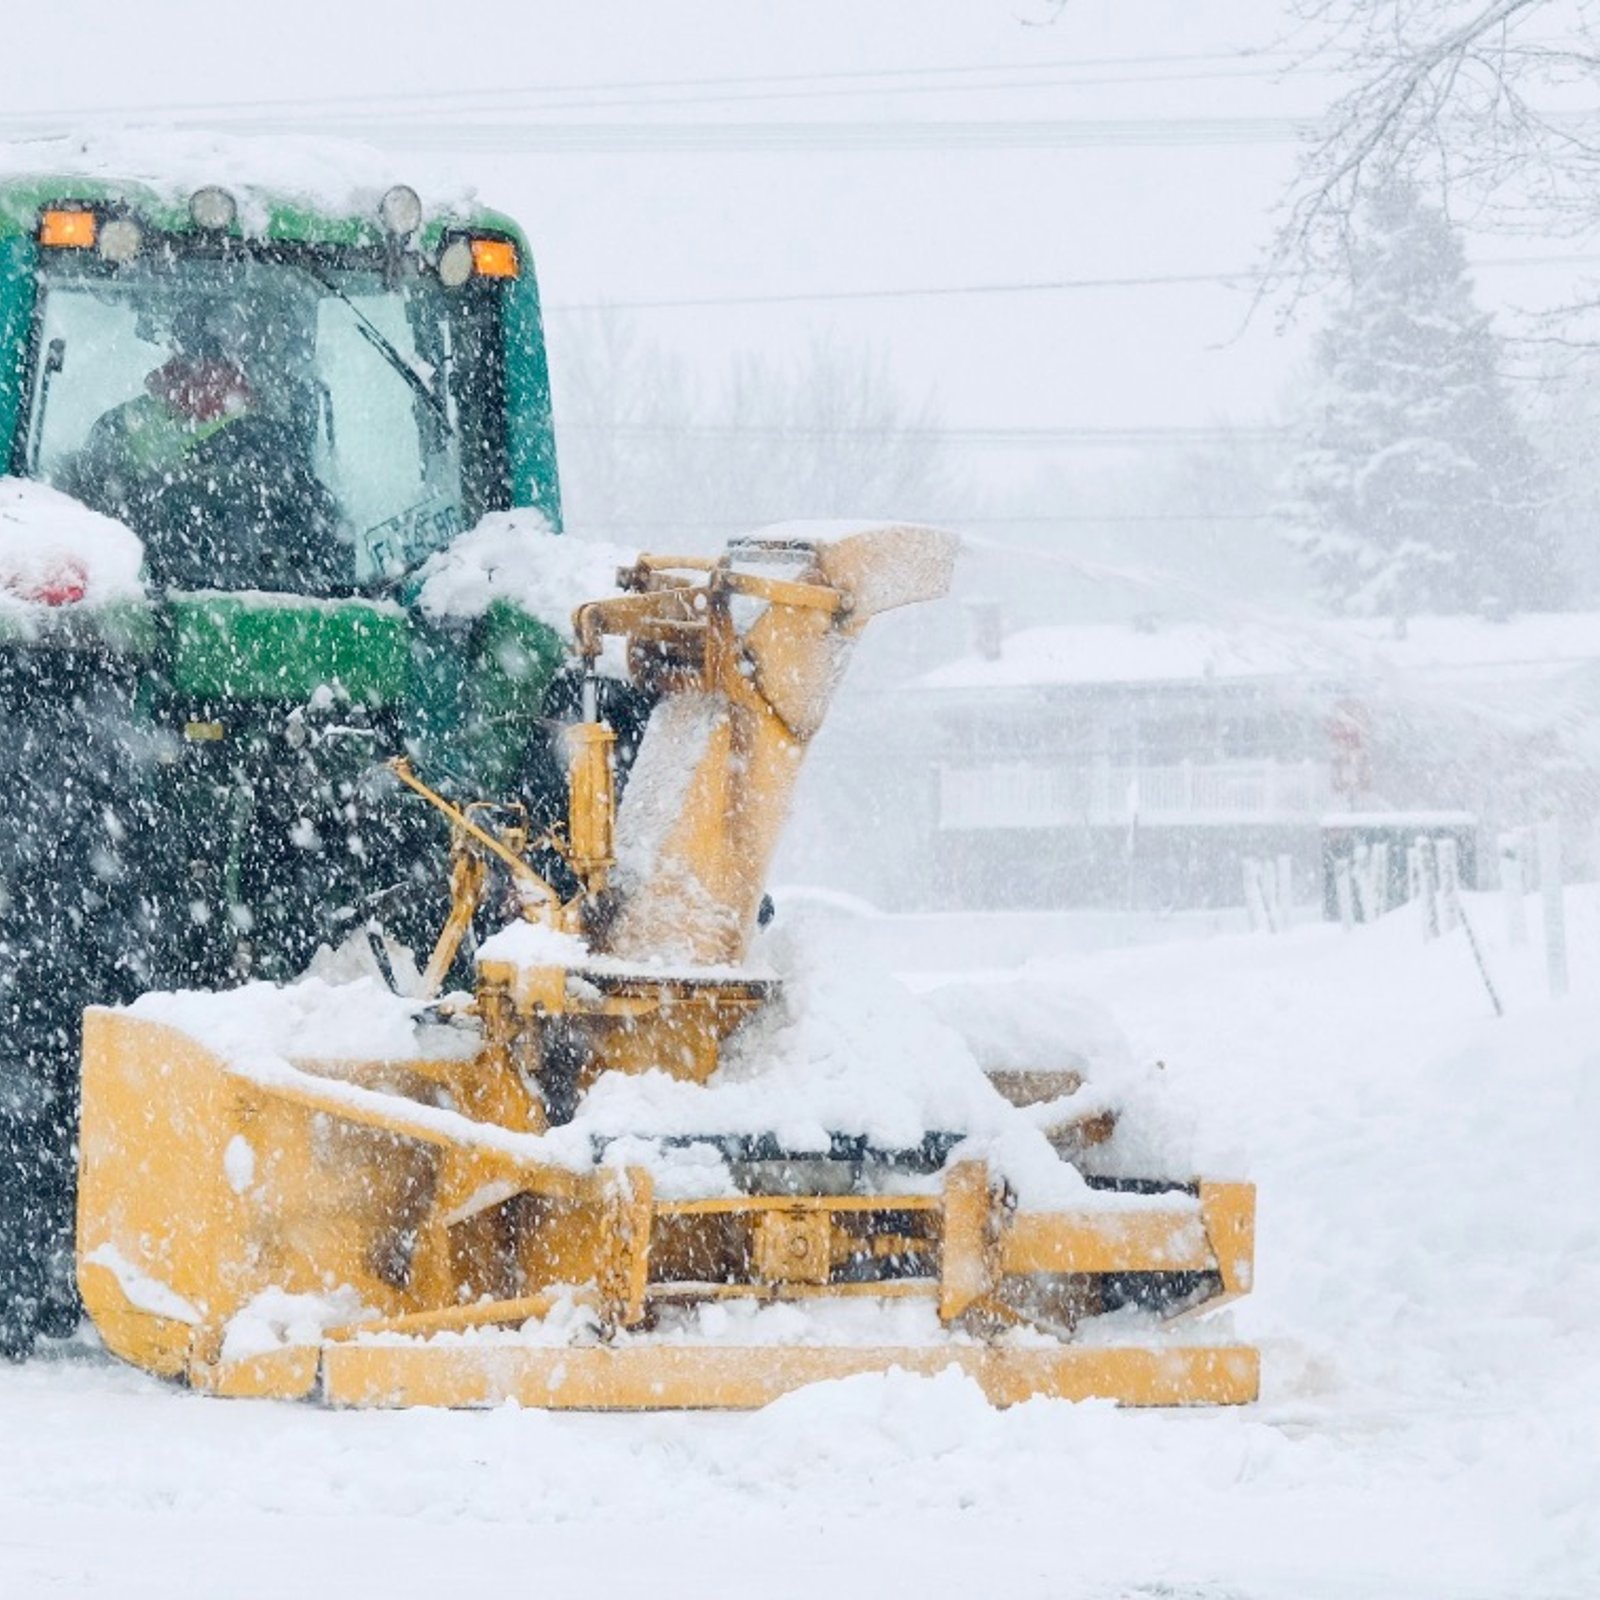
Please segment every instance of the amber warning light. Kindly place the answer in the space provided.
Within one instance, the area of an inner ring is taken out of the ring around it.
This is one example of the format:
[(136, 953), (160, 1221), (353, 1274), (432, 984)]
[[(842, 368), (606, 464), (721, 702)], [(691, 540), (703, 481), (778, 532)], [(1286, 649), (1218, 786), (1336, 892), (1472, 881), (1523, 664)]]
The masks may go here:
[(512, 278), (518, 276), (519, 266), (516, 246), (512, 241), (481, 237), (472, 239), (471, 246), (474, 267), (477, 274), (483, 277)]
[(95, 245), (97, 233), (97, 220), (93, 211), (54, 209), (42, 213), (38, 241), (45, 246), (63, 248), (91, 248)]

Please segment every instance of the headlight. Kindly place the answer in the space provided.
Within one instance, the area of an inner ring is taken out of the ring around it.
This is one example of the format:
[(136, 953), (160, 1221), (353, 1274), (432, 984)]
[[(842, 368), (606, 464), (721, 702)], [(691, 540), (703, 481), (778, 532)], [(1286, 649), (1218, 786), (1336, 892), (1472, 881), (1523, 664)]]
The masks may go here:
[(126, 217), (114, 217), (105, 221), (100, 228), (97, 244), (98, 252), (103, 259), (115, 263), (123, 263), (133, 260), (138, 254), (142, 245), (142, 231), (136, 222)]
[(440, 280), (446, 287), (455, 288), (467, 282), (473, 275), (475, 268), (474, 256), (471, 241), (464, 238), (457, 238), (445, 245), (438, 258), (437, 269)]
[(189, 201), (190, 215), (196, 226), (207, 231), (220, 232), (231, 228), (237, 217), (237, 204), (230, 192), (218, 186), (206, 186), (194, 192)]
[(379, 214), (388, 231), (400, 238), (406, 238), (416, 230), (422, 221), (422, 203), (416, 191), (405, 185), (396, 185), (385, 193), (380, 203)]

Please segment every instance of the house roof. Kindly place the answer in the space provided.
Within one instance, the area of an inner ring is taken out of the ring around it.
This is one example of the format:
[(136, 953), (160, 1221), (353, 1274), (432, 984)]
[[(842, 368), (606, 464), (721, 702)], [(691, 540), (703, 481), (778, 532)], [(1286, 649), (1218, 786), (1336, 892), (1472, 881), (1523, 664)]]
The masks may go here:
[(1255, 616), (1231, 625), (1186, 620), (1145, 626), (1098, 624), (1031, 628), (1006, 637), (998, 658), (969, 655), (923, 675), (913, 686), (924, 690), (1003, 690), (1236, 680), (1298, 679), (1323, 683), (1403, 673), (1510, 676), (1537, 675), (1576, 664), (1600, 662), (1600, 612), (1530, 613), (1497, 622), (1474, 616), (1421, 616), (1410, 619), (1402, 638), (1390, 620)]

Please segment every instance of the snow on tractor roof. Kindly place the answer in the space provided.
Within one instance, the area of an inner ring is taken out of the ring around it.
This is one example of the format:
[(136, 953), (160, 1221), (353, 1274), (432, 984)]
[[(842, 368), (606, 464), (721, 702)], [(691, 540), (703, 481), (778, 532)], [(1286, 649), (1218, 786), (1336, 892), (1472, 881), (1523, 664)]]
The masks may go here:
[[(27, 145), (0, 146), (0, 237), (33, 232), (41, 207), (55, 200), (121, 203), (161, 226), (189, 232), (188, 201), (196, 189), (220, 185), (237, 199), (241, 232), (255, 238), (326, 244), (381, 243), (386, 235), (377, 209), (384, 192), (406, 178), (384, 154), (363, 145), (308, 139), (258, 140), (171, 133), (96, 135), (87, 139), (30, 141)], [(424, 235), (446, 225), (489, 229), (522, 237), (514, 221), (480, 206), (467, 188), (453, 186), (446, 192), (422, 189)]]

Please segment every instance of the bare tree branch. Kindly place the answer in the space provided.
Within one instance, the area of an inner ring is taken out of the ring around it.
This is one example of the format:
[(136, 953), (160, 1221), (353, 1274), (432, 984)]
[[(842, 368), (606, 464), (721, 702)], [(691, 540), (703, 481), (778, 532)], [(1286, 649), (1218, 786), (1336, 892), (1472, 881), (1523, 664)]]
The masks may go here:
[[(1416, 182), (1459, 215), (1464, 209), (1480, 225), (1546, 234), (1579, 232), (1600, 224), (1600, 121), (1593, 109), (1600, 95), (1599, 0), (1296, 0), (1293, 11), (1302, 29), (1320, 30), (1322, 45), (1308, 60), (1333, 69), (1349, 84), (1307, 145), (1276, 241), (1271, 287), (1297, 296), (1348, 261), (1353, 213), (1361, 199), (1398, 177)], [(1534, 20), (1563, 30), (1557, 37), (1532, 32)]]

